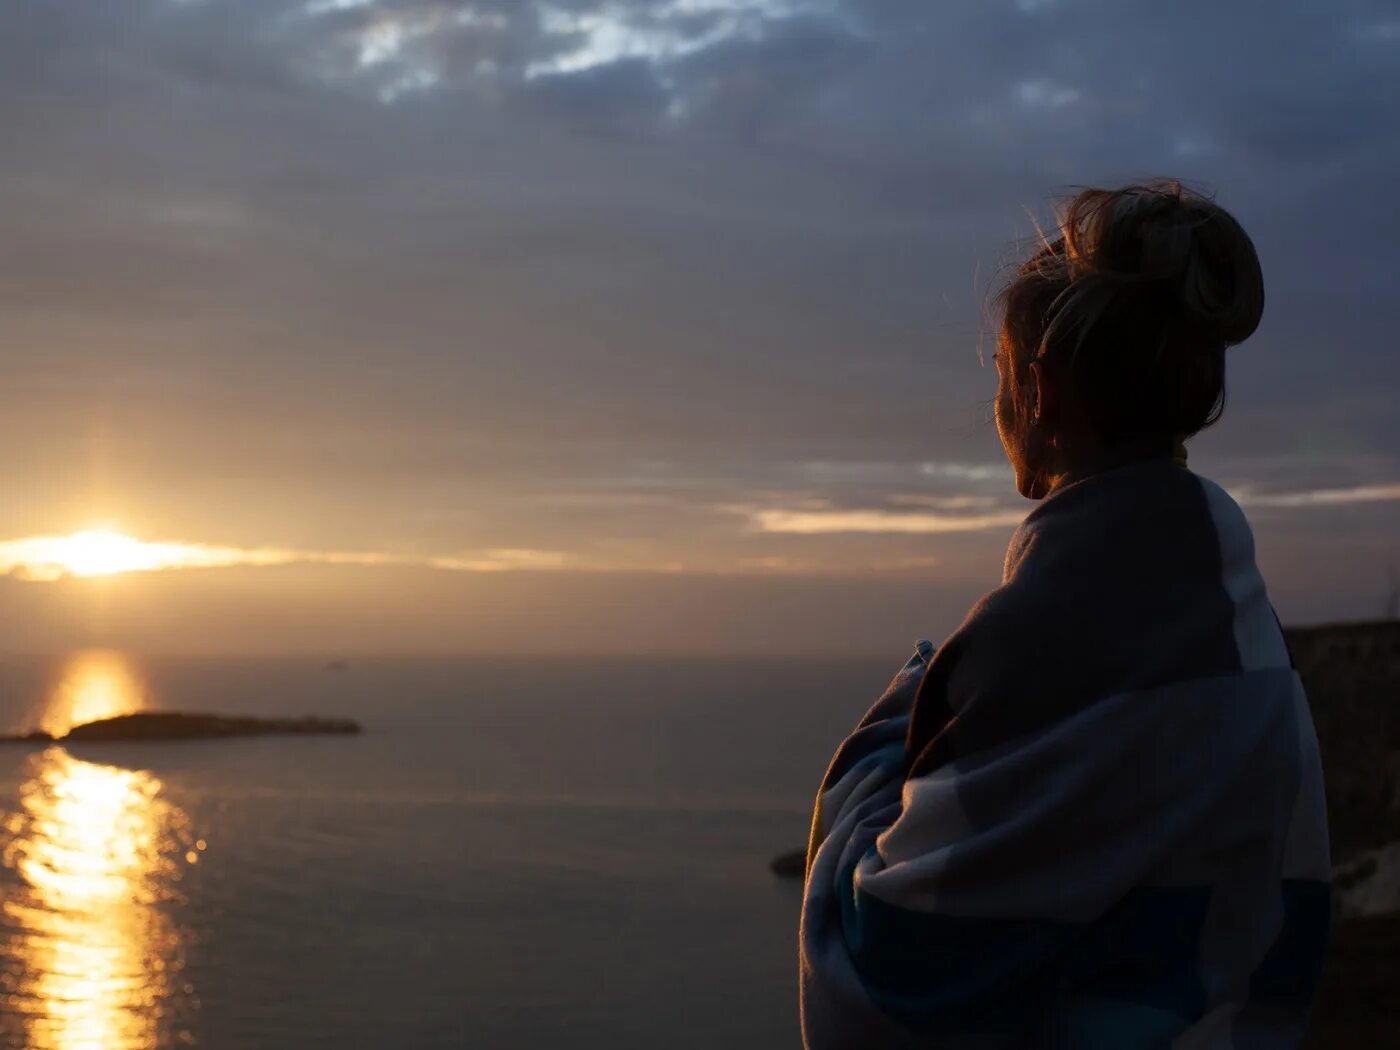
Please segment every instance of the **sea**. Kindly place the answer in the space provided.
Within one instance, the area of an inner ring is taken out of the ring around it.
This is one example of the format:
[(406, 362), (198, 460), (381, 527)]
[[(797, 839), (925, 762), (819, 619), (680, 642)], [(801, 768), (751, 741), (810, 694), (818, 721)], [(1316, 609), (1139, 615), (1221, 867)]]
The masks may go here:
[(41, 1050), (397, 1048), (800, 1048), (796, 997), (800, 880), (775, 878), (769, 860), (805, 845), (813, 795), (833, 750), (909, 654), (892, 650), (889, 659), (581, 658), (542, 650), (528, 656), (425, 659), (172, 659), (92, 649), (53, 658), (0, 658), (0, 730), (62, 729), (81, 721), (141, 709), (357, 719), (362, 735), (0, 746), (0, 1046)]

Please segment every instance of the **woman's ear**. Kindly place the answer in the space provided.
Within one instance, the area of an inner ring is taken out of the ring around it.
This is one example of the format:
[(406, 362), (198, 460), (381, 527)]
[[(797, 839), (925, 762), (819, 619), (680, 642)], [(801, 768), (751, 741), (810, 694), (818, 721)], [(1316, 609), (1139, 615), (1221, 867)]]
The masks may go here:
[(1033, 359), (1029, 367), (1034, 394), (1031, 410), (1031, 418), (1038, 425), (1044, 426), (1049, 422), (1058, 406), (1052, 390), (1052, 385), (1041, 362)]

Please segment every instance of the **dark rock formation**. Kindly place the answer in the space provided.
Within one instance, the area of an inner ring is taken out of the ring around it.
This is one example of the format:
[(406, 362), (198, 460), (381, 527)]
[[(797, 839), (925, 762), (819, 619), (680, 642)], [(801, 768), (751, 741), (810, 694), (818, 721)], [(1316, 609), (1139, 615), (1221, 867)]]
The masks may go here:
[(1292, 655), (1307, 690), (1319, 740), (1329, 805), (1329, 821), (1335, 861), (1347, 862), (1359, 853), (1400, 841), (1400, 620), (1288, 629), (1286, 635)]
[(266, 735), (302, 735), (353, 734), (361, 732), (360, 724), (348, 719), (331, 719), (308, 716), (297, 718), (232, 717), (209, 714), (152, 711), (133, 713), (77, 725), (59, 738), (37, 730), (28, 734), (0, 737), (0, 742), (32, 743), (202, 739)]
[(1400, 950), (1400, 897), (1394, 865), (1400, 843), (1400, 620), (1293, 629), (1286, 632), (1293, 657), (1308, 692), (1323, 761), (1334, 862), (1335, 920), (1305, 1050), (1391, 1045), (1395, 1038), (1394, 1004), (1400, 996), (1400, 969), (1392, 964)]
[(1302, 1045), (1304, 1050), (1333, 1050), (1338, 1047), (1367, 1050), (1395, 1044), (1396, 1026), (1394, 1007), (1400, 988), (1400, 969), (1394, 965), (1400, 943), (1400, 913), (1351, 919), (1338, 923), (1332, 930), (1319, 992), (1312, 1011), (1308, 1035)]

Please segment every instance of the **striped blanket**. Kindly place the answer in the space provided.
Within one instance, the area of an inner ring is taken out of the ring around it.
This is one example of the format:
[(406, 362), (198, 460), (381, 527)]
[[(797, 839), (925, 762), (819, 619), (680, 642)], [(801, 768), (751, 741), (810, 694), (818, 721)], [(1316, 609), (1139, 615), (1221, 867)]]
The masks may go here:
[(985, 596), (939, 649), (924, 641), (836, 752), (818, 793), (809, 848), (800, 935), (801, 1023), (807, 1050), (1046, 1047), (1103, 1050), (1154, 1047), (1269, 1050), (1299, 1045), (1329, 932), (1330, 866), (1321, 769), (1309, 708), (1254, 562), (1253, 538), (1241, 510), (1220, 487), (1165, 457), (1112, 469), (1060, 488), (1030, 514), (1010, 542), (1002, 586)]

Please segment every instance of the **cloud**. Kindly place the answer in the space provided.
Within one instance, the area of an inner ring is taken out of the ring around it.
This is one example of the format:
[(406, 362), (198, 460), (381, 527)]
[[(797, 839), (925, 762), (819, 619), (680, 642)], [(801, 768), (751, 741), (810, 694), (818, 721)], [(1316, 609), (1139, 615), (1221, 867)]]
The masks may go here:
[(917, 506), (946, 511), (961, 511), (994, 507), (999, 503), (999, 499), (993, 496), (961, 494), (943, 496), (923, 494), (894, 494), (889, 497), (889, 503), (899, 506)]
[(498, 572), (518, 570), (562, 570), (570, 568), (574, 560), (566, 552), (518, 548), (492, 548), (474, 555), (429, 558), (427, 562), (431, 567), (452, 571), (481, 572)]
[(761, 40), (772, 23), (810, 13), (827, 13), (837, 6), (834, 0), (662, 0), (646, 4), (604, 3), (582, 10), (547, 4), (540, 5), (540, 26), (545, 38), (560, 41), (556, 54), (528, 63), (523, 71), (527, 79), (548, 75), (580, 73), (627, 60), (640, 59), (659, 65), (676, 61), (731, 40)]
[(989, 480), (1008, 481), (1012, 478), (1012, 470), (1006, 462), (976, 464), (932, 461), (919, 464), (919, 474), (930, 477), (970, 481), (985, 481)]
[(1271, 508), (1307, 508), (1383, 502), (1400, 501), (1400, 482), (1352, 486), (1347, 488), (1323, 489), (1276, 493), (1258, 493), (1246, 488), (1239, 489), (1233, 494), (1241, 506)]
[(1035, 79), (1020, 82), (1016, 87), (1016, 95), (1022, 104), (1033, 109), (1060, 109), (1078, 102), (1082, 97), (1082, 92), (1075, 88), (1047, 79)]
[[(937, 513), (904, 512), (881, 509), (774, 509), (732, 508), (747, 515), (755, 527), (761, 532), (809, 535), (851, 533), (894, 534), (939, 534), (987, 531), (1021, 523), (1026, 516), (1024, 510), (991, 510), (999, 501), (993, 497), (963, 494), (946, 495), (892, 494), (888, 501), (895, 506), (929, 507)], [(1243, 506), (1294, 509), (1400, 501), (1400, 484), (1388, 483), (1344, 488), (1261, 494), (1245, 488), (1237, 489), (1233, 495)], [(982, 509), (984, 513), (944, 513)]]
[(313, 550), (271, 546), (243, 547), (185, 542), (148, 542), (108, 530), (92, 529), (65, 535), (43, 535), (0, 541), (0, 576), (31, 583), (49, 583), (69, 579), (194, 570), (252, 569), (301, 565), (410, 569), (469, 574), (513, 573), (734, 576), (850, 576), (932, 570), (942, 560), (924, 553), (848, 555), (839, 560), (782, 554), (709, 556), (686, 559), (634, 556), (609, 559), (559, 550), (519, 547), (489, 547), (446, 555), (417, 555), (369, 551)]
[(1018, 524), (1025, 518), (1025, 511), (1008, 511), (977, 515), (955, 515), (924, 513), (904, 513), (878, 510), (803, 511), (771, 509), (751, 511), (751, 518), (754, 525), (762, 532), (799, 534), (862, 533), (934, 534), (983, 531)]
[(453, 572), (562, 571), (583, 567), (566, 552), (517, 548), (491, 548), (472, 553), (427, 557), (374, 552), (301, 550), (275, 547), (247, 548), (196, 543), (148, 542), (110, 531), (93, 529), (66, 535), (34, 536), (0, 542), (0, 574), (35, 582), (50, 582), (67, 578), (116, 575), (133, 572), (280, 566), (301, 564), (382, 567), (421, 567)]
[[(13, 147), (0, 155), (6, 381), (0, 389), (4, 536), (36, 536), (56, 521), (130, 513), (164, 536), (222, 536), (240, 545), (183, 552), (188, 562), (243, 564), (414, 551), (471, 573), (576, 572), (685, 566), (873, 564), (936, 534), (946, 576), (999, 564), (1001, 510), (1014, 499), (987, 405), (995, 379), (976, 354), (985, 298), (1054, 190), (1162, 172), (1204, 182), (1240, 215), (1263, 254), (1271, 304), (1258, 336), (1231, 354), (1231, 407), (1192, 447), (1193, 466), (1224, 462), (1297, 518), (1310, 552), (1329, 551), (1342, 518), (1375, 550), (1394, 539), (1344, 498), (1301, 494), (1381, 487), (1400, 474), (1400, 433), (1388, 394), (1400, 384), (1388, 248), (1400, 235), (1393, 199), (1400, 141), (1391, 131), (1400, 82), (1392, 16), (1366, 5), (1186, 1), (1164, 19), (1142, 4), (896, 0), (746, 3), (736, 0), (561, 0), (543, 6), (523, 0), (210, 0), (200, 3), (56, 1), (12, 6), (0, 38), (0, 117)], [(1265, 456), (1307, 463), (1286, 474), (1260, 468)]]
[(784, 30), (786, 24), (819, 16), (835, 18), (841, 6), (838, 0), (601, 0), (594, 2), (519, 2), (512, 0), (317, 0), (287, 7), (279, 23), (304, 60), (330, 82), (369, 87), (382, 103), (440, 90), (471, 89), (481, 98), (512, 92), (529, 93), (531, 83), (565, 77), (582, 85), (602, 72), (636, 63), (651, 69), (669, 94), (682, 91), (672, 71), (682, 62), (738, 42), (759, 43)]
[(749, 574), (808, 577), (812, 578), (893, 574), (916, 574), (933, 573), (944, 561), (937, 556), (916, 554), (901, 557), (846, 559), (842, 560), (801, 558), (773, 555), (742, 559), (738, 566), (738, 572)]

